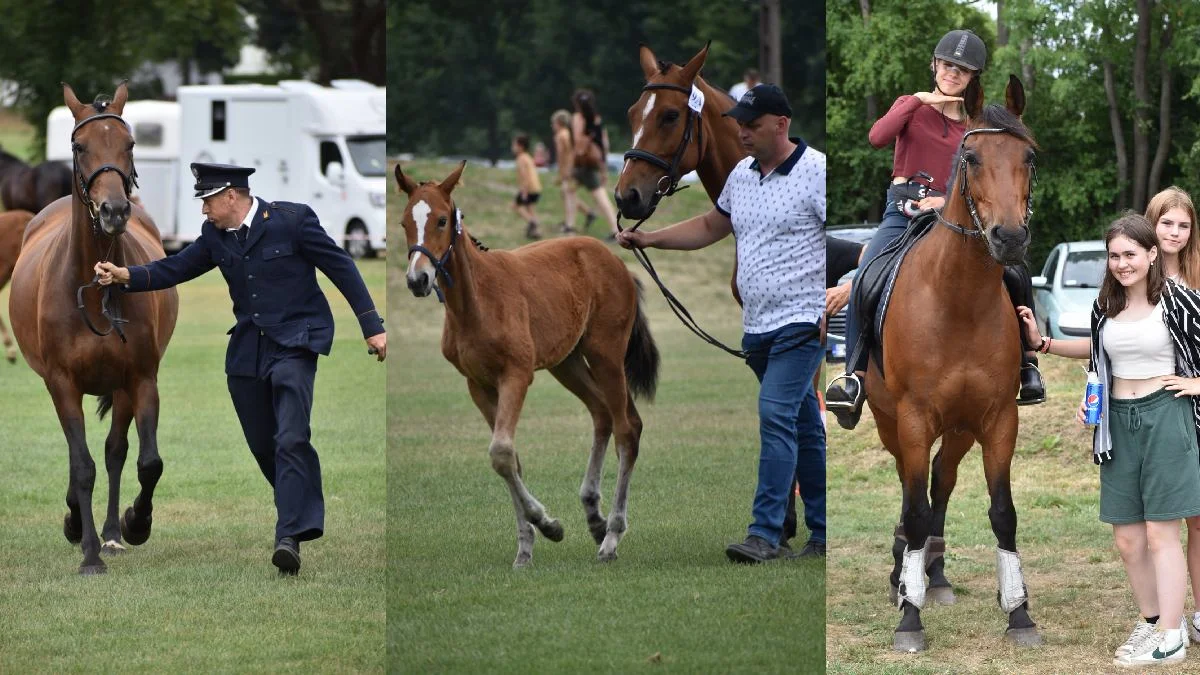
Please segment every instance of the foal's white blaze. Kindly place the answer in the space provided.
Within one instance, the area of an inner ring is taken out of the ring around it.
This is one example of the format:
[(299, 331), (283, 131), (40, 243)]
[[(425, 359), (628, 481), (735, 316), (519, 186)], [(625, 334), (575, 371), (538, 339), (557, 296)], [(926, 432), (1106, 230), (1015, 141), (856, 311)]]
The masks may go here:
[[(645, 128), (646, 121), (653, 108), (656, 97), (656, 93), (652, 93), (642, 111), (642, 118), (634, 135), (631, 146), (636, 148)], [(626, 160), (621, 171), (622, 175), (629, 165), (629, 160)]]
[[(416, 226), (417, 239), (416, 246), (423, 246), (424, 236), (428, 218), (432, 210), (430, 206), (423, 200), (419, 200), (413, 207), (412, 211), (414, 222)], [(413, 274), (418, 258), (422, 255), (419, 251), (413, 253), (412, 257), (409, 263), (409, 274)]]

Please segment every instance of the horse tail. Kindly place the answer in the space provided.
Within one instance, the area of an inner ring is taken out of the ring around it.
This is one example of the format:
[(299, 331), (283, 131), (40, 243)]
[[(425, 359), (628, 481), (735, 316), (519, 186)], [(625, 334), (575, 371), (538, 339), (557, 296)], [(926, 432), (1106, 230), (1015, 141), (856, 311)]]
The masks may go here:
[(113, 395), (110, 393), (98, 397), (97, 413), (101, 420), (105, 417), (112, 407), (113, 401)]
[(652, 401), (655, 395), (659, 373), (660, 359), (659, 351), (652, 337), (644, 310), (644, 295), (642, 283), (634, 277), (637, 288), (637, 303), (635, 320), (628, 344), (624, 362), (629, 391), (636, 397)]

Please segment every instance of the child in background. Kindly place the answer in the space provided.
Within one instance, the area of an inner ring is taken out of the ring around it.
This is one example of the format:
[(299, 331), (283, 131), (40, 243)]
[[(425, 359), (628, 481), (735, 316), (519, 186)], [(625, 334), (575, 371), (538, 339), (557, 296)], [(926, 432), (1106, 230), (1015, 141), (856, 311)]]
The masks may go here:
[(540, 239), (541, 235), (534, 211), (534, 206), (540, 197), (541, 186), (534, 161), (529, 152), (529, 137), (525, 134), (518, 134), (512, 141), (511, 149), (516, 159), (516, 165), (518, 184), (518, 191), (513, 206), (514, 210), (527, 222), (526, 237), (530, 239)]

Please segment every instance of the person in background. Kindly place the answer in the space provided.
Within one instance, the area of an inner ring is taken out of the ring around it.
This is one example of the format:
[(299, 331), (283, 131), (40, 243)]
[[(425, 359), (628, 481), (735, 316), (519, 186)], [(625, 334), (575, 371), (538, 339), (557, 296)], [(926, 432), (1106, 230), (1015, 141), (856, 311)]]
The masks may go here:
[(541, 189), (540, 179), (533, 159), (529, 153), (529, 137), (524, 134), (519, 134), (514, 137), (511, 145), (511, 149), (515, 157), (518, 186), (518, 190), (513, 203), (513, 208), (527, 224), (525, 235), (528, 239), (540, 239), (541, 235), (535, 212), (535, 206), (540, 197)]
[(749, 90), (760, 83), (760, 75), (758, 70), (753, 68), (749, 68), (744, 71), (743, 81), (735, 84), (730, 88), (729, 93), (732, 98), (737, 101)]
[(571, 112), (561, 109), (553, 113), (551, 120), (558, 171), (558, 180), (563, 196), (565, 214), (562, 229), (563, 233), (568, 234), (576, 232), (575, 223), (575, 214), (576, 208), (585, 215), (584, 231), (590, 228), (596, 217), (595, 213), (585, 205), (576, 193), (577, 185), (573, 176), (574, 162), (574, 146), (571, 133)]
[(605, 161), (609, 148), (607, 135), (597, 109), (594, 93), (587, 89), (578, 89), (573, 96), (574, 112), (572, 116), (572, 137), (574, 141), (574, 164), (573, 175), (577, 183), (589, 191), (595, 200), (598, 208), (607, 219), (610, 229), (609, 241), (615, 240), (617, 229), (616, 210), (606, 186), (607, 172)]

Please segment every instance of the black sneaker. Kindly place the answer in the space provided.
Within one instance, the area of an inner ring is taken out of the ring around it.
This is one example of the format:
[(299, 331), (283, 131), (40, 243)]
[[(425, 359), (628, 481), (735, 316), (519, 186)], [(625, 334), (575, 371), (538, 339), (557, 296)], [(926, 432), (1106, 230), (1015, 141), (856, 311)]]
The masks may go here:
[(810, 539), (796, 556), (798, 558), (826, 557), (826, 544), (823, 542), (817, 542)]
[(589, 230), (591, 226), (598, 216), (593, 212), (588, 212), (586, 216), (584, 225), (583, 229), (585, 232)]
[(865, 398), (861, 379), (854, 373), (845, 373), (835, 378), (828, 386), (825, 393), (826, 407), (829, 411), (833, 412), (840, 426), (848, 430), (855, 428), (861, 416), (863, 403)]
[(299, 543), (291, 537), (283, 537), (277, 543), (271, 559), (273, 565), (277, 567), (280, 574), (289, 576), (298, 574), (301, 564), (299, 549)]
[(773, 546), (764, 539), (756, 535), (749, 535), (743, 543), (729, 545), (726, 550), (726, 555), (731, 561), (736, 563), (753, 564), (762, 563), (780, 558), (780, 548)]
[(1044, 379), (1039, 369), (1036, 357), (1030, 357), (1028, 361), (1022, 365), (1020, 376), (1021, 384), (1017, 402), (1018, 405), (1032, 405), (1045, 402), (1046, 398)]

